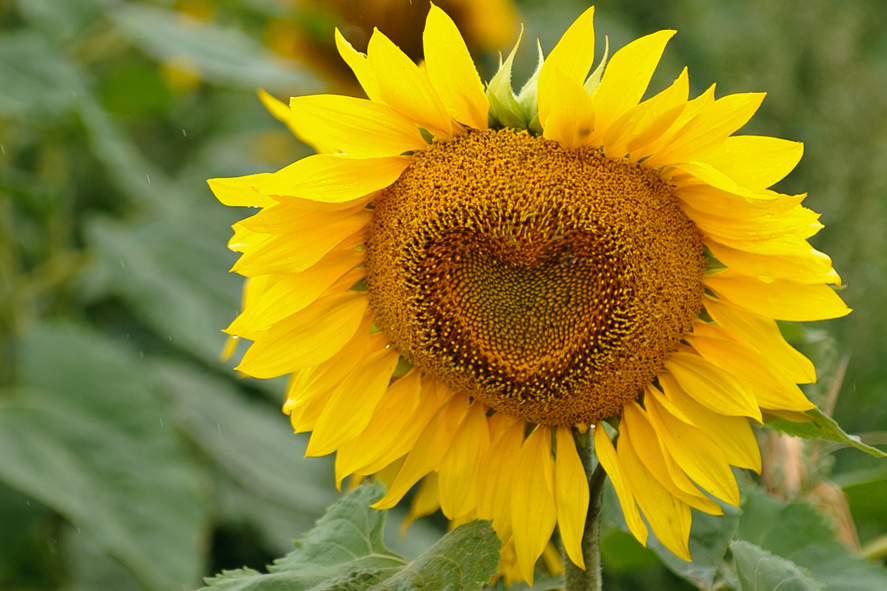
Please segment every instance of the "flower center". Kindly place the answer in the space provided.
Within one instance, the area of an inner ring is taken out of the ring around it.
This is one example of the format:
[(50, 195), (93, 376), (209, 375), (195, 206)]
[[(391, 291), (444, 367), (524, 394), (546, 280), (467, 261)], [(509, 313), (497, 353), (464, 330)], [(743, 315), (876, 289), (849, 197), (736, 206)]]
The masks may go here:
[(376, 324), (410, 361), (446, 385), (480, 399), (497, 410), (537, 423), (566, 425), (614, 416), (654, 378), (699, 314), (703, 293), (704, 252), (699, 232), (680, 209), (667, 184), (648, 168), (607, 159), (594, 149), (568, 150), (551, 141), (508, 129), (472, 132), (416, 155), (413, 164), (377, 200), (367, 240), (367, 285)]

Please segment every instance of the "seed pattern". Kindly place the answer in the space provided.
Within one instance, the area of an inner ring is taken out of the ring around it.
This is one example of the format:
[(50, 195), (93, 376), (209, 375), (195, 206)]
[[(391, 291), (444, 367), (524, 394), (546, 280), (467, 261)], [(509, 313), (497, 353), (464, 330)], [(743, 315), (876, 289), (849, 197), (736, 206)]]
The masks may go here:
[(700, 233), (679, 208), (669, 188), (652, 170), (605, 158), (594, 149), (567, 150), (554, 142), (509, 129), (468, 132), (452, 142), (438, 143), (419, 155), (397, 182), (383, 192), (377, 200), (367, 239), (367, 286), (377, 325), (410, 361), (450, 387), (480, 399), (497, 410), (537, 423), (567, 425), (615, 415), (654, 378), (699, 314), (703, 293), (702, 278), (705, 263)]

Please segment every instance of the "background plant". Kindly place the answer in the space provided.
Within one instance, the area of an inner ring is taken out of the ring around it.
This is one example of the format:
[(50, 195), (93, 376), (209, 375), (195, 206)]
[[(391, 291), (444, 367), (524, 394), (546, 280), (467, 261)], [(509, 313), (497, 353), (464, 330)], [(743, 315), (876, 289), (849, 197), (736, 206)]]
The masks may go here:
[[(215, 203), (204, 179), (274, 170), (310, 152), (266, 112), (254, 94), (259, 85), (282, 99), (343, 84), (307, 53), (276, 54), (266, 47), (284, 22), (319, 53), (331, 47), (336, 15), (305, 4), (260, 0), (145, 2), (115, 0), (9, 0), (0, 3), (0, 589), (194, 589), (202, 577), (246, 565), (261, 572), (273, 558), (284, 555), (340, 495), (333, 485), (330, 458), (302, 460), (306, 439), (294, 436), (279, 409), (283, 383), (242, 380), (218, 357), (225, 340), (220, 331), (239, 309), (240, 278), (226, 274), (236, 257), (225, 249), (230, 225), (244, 215)], [(596, 20), (614, 47), (662, 27), (679, 29), (650, 88), (657, 92), (686, 64), (695, 94), (717, 81), (720, 94), (766, 90), (769, 98), (744, 131), (805, 141), (806, 157), (779, 189), (810, 194), (807, 205), (822, 213), (826, 227), (813, 241), (831, 255), (848, 288), (842, 294), (855, 313), (811, 330), (791, 324), (784, 327), (821, 370), (820, 382), (807, 393), (846, 428), (874, 445), (886, 442), (887, 316), (882, 312), (887, 280), (887, 42), (881, 30), (887, 11), (881, 0), (676, 1), (601, 0)], [(695, 515), (691, 547), (696, 561), (689, 567), (655, 544), (645, 551), (625, 532), (617, 511), (606, 515), (603, 549), (606, 589), (768, 589), (769, 580), (749, 581), (747, 565), (765, 561), (773, 578), (796, 576), (799, 589), (887, 589), (883, 561), (887, 553), (887, 465), (836, 443), (792, 439), (763, 430), (767, 468), (761, 480), (746, 479), (744, 512), (718, 519)], [(587, 2), (517, 2), (528, 33), (549, 48)], [(399, 564), (420, 558), (445, 532), (446, 524), (433, 518), (417, 521), (404, 541), (395, 534), (403, 514), (389, 517), (385, 542)], [(221, 589), (266, 584), (267, 578), (247, 572), (214, 582)], [(486, 565), (477, 565), (473, 581), (486, 581)], [(488, 544), (480, 528), (469, 543)]]

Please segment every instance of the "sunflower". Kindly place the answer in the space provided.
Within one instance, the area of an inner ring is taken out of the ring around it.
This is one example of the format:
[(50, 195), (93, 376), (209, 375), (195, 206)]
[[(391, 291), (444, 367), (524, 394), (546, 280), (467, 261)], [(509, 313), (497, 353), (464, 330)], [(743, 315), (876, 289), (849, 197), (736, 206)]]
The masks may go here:
[(751, 425), (775, 417), (804, 422), (813, 406), (797, 385), (816, 380), (814, 366), (783, 339), (775, 320), (808, 321), (842, 316), (850, 312), (829, 284), (841, 283), (828, 258), (806, 242), (821, 228), (817, 214), (800, 205), (805, 195), (786, 195), (767, 189), (791, 171), (802, 155), (802, 144), (769, 137), (734, 135), (757, 111), (764, 94), (737, 94), (715, 99), (714, 87), (689, 101), (687, 69), (664, 91), (640, 101), (673, 30), (643, 36), (594, 66), (593, 8), (575, 21), (516, 96), (510, 82), (514, 50), (485, 89), (457, 27), (442, 10), (432, 7), (424, 31), (424, 67), (414, 63), (378, 30), (363, 55), (336, 32), (337, 47), (370, 98), (308, 96), (292, 98), (289, 109), (265, 95), (266, 104), (318, 152), (272, 174), (209, 181), (217, 197), (226, 205), (258, 207), (261, 211), (237, 224), (229, 247), (243, 254), (232, 269), (247, 277), (243, 310), (226, 332), (253, 341), (237, 369), (259, 379), (291, 374), (285, 406), (296, 432), (312, 431), (307, 455), (336, 454), (336, 480), (376, 474), (390, 486), (376, 508), (392, 508), (421, 480), (410, 518), (440, 509), (450, 520), (490, 519), (503, 542), (503, 569), (516, 564), (516, 576), (532, 581), (534, 567), (557, 525), (568, 557), (583, 569), (581, 539), (589, 501), (589, 484), (571, 431), (586, 432), (618, 495), (630, 531), (643, 544), (651, 531), (672, 552), (687, 561), (691, 508), (720, 515), (716, 498), (738, 506), (739, 492), (731, 466), (759, 471), (762, 464)]

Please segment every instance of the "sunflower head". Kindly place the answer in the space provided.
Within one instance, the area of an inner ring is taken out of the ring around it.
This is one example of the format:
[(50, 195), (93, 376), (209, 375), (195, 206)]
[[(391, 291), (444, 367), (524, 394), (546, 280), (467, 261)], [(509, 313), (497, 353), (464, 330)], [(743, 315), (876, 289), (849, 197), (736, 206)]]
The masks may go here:
[(760, 470), (760, 455), (750, 426), (772, 416), (803, 422), (812, 406), (797, 385), (815, 381), (814, 366), (783, 339), (774, 320), (818, 320), (850, 312), (828, 284), (840, 283), (829, 259), (806, 242), (820, 227), (818, 215), (800, 205), (804, 195), (784, 195), (768, 188), (789, 173), (802, 155), (801, 144), (774, 138), (733, 134), (751, 118), (764, 96), (751, 93), (715, 98), (713, 87), (691, 100), (686, 69), (667, 89), (641, 101), (672, 30), (650, 34), (601, 59), (594, 71), (593, 8), (580, 15), (517, 95), (511, 90), (512, 53), (487, 85), (482, 82), (459, 32), (445, 12), (432, 5), (423, 37), (424, 67), (419, 67), (378, 30), (360, 54), (337, 32), (337, 47), (366, 92), (368, 100), (329, 95), (292, 98), (289, 108), (263, 94), (270, 109), (319, 152), (272, 174), (209, 181), (222, 203), (262, 208), (237, 226), (230, 247), (243, 253), (234, 269), (247, 277), (243, 311), (227, 330), (253, 342), (237, 369), (259, 378), (291, 374), (285, 410), (297, 431), (312, 431), (309, 455), (336, 453), (336, 477), (376, 475), (390, 486), (377, 508), (393, 507), (420, 480), (410, 519), (441, 509), (451, 520), (490, 519), (504, 543), (502, 567), (510, 577), (532, 581), (534, 566), (557, 524), (569, 559), (583, 567), (580, 544), (589, 499), (588, 482), (570, 430), (591, 428), (596, 454), (613, 482), (630, 530), (644, 544), (650, 529), (672, 552), (689, 561), (690, 508), (720, 514), (712, 496), (738, 505), (740, 494), (730, 466)]

